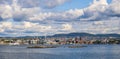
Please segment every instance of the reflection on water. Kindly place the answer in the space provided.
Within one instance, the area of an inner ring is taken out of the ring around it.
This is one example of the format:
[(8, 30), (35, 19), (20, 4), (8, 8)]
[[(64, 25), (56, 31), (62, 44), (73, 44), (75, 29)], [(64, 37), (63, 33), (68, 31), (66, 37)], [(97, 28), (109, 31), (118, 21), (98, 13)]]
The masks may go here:
[(118, 45), (88, 45), (88, 47), (78, 48), (55, 48), (39, 49), (29, 49), (25, 47), (27, 46), (0, 46), (0, 59), (119, 59), (120, 57), (120, 46)]

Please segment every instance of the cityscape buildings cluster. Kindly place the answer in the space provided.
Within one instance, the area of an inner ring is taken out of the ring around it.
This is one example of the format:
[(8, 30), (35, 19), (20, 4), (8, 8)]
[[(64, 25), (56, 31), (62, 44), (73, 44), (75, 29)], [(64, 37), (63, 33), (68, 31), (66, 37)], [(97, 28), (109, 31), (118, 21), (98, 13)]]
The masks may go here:
[(67, 38), (62, 37), (60, 38), (14, 38), (8, 39), (4, 38), (0, 38), (0, 45), (30, 45), (43, 44), (54, 45), (58, 45), (73, 44), (120, 44), (120, 38), (114, 38), (110, 37), (106, 38), (94, 37), (81, 37)]

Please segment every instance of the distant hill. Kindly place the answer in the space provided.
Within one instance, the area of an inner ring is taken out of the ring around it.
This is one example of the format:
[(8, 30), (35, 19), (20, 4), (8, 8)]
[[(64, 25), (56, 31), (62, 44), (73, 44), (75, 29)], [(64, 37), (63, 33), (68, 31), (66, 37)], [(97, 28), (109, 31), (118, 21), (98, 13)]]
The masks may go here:
[[(88, 36), (88, 37), (119, 37), (120, 38), (120, 34), (90, 34), (90, 33), (68, 33), (68, 34), (56, 34), (51, 36), (47, 36), (47, 37), (78, 37), (79, 36), (79, 37), (85, 37), (85, 36)], [(45, 36), (23, 36), (23, 37), (16, 37), (16, 38), (45, 38)], [(6, 37), (6, 38), (10, 38), (10, 37)], [(2, 38), (2, 37), (1, 37)], [(12, 38), (12, 37), (11, 37)], [(15, 38), (15, 37), (14, 38)]]
[(71, 33), (67, 34), (56, 34), (51, 37), (71, 37), (82, 36), (80, 37), (87, 36), (95, 36), (93, 34), (85, 33)]
[(82, 37), (86, 36), (95, 37), (120, 37), (120, 34), (96, 34), (84, 33), (71, 33), (67, 34), (56, 34), (51, 37), (74, 37), (78, 36)]

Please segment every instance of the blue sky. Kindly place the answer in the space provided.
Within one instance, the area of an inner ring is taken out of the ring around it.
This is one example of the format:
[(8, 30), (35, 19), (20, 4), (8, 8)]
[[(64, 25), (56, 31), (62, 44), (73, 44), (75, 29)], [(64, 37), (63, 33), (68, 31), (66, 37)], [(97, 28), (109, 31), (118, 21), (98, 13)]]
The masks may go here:
[[(57, 11), (63, 11), (71, 9), (80, 9), (88, 7), (92, 2), (94, 0), (83, 0), (85, 1), (81, 0), (68, 0), (70, 1), (66, 2), (65, 3), (54, 8), (52, 8), (52, 10)], [(112, 0), (108, 0), (106, 1), (110, 4)]]
[(119, 5), (120, 0), (0, 0), (0, 35), (1, 37), (16, 36), (36, 36), (47, 35), (51, 35), (63, 33), (79, 32), (83, 32), (95, 34), (106, 34), (115, 33), (120, 34), (120, 3)]
[(76, 0), (69, 0), (71, 1), (67, 2), (66, 3), (55, 8), (56, 9), (61, 11), (62, 9), (63, 11), (66, 10), (79, 8), (80, 10), (80, 8), (84, 8), (88, 6), (89, 6), (92, 1), (93, 0), (86, 0), (84, 1), (80, 0), (74, 1)]

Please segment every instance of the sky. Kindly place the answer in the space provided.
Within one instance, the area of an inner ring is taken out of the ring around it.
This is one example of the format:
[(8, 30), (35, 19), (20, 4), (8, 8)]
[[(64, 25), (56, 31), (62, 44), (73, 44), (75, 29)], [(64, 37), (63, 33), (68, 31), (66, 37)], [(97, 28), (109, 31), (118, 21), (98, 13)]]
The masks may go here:
[(9, 37), (28, 36), (36, 36), (51, 35), (65, 33), (78, 32), (82, 32), (94, 34), (109, 34), (113, 33), (120, 34), (120, 0), (0, 0), (0, 37)]

